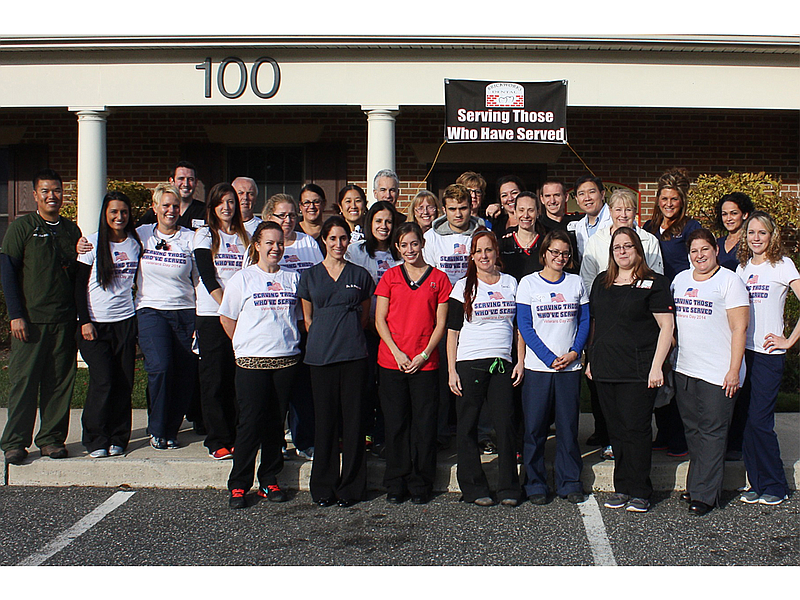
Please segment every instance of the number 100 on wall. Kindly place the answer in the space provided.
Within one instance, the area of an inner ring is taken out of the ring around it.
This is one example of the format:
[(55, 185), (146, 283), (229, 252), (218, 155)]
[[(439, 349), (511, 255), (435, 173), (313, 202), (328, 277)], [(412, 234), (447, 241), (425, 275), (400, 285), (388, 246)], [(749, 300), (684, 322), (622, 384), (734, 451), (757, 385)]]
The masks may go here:
[[(249, 69), (243, 60), (237, 57), (227, 57), (216, 66), (216, 85), (218, 92), (228, 99), (235, 99), (241, 97), (249, 85), (252, 92), (261, 99), (269, 99), (277, 94), (280, 83), (280, 69), (276, 61), (268, 57), (258, 58)], [(212, 98), (212, 91), (213, 67), (211, 58), (207, 57), (204, 62), (195, 65), (195, 69), (204, 71), (204, 98)], [(266, 92), (261, 89), (267, 86), (263, 80), (270, 78), (266, 73), (261, 76), (262, 80), (259, 84), (259, 73), (263, 70), (271, 71), (272, 86)]]

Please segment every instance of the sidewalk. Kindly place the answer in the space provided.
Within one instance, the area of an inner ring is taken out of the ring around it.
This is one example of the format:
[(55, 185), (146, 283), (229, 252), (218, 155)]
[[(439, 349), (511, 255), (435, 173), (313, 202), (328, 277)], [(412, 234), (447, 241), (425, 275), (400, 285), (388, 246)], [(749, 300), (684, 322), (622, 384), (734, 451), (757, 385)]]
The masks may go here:
[[(47, 486), (69, 486), (185, 488), (206, 488), (225, 489), (232, 461), (215, 461), (210, 458), (201, 438), (192, 431), (189, 423), (185, 422), (179, 438), (182, 448), (168, 451), (158, 451), (150, 447), (146, 432), (147, 416), (145, 410), (134, 410), (132, 438), (126, 456), (91, 460), (81, 444), (80, 410), (71, 410), (70, 436), (67, 442), (70, 458), (61, 460), (42, 459), (37, 448), (29, 449), (30, 455), (24, 464), (19, 466), (5, 465), (4, 482), (10, 485)], [(796, 490), (800, 481), (800, 413), (778, 413), (776, 417), (776, 427), (789, 486)], [(688, 460), (668, 457), (664, 452), (654, 452), (651, 476), (655, 490), (668, 491), (684, 489)], [(600, 449), (582, 446), (584, 460), (583, 479), (585, 490), (613, 491), (613, 462), (600, 459)], [(455, 443), (439, 454), (435, 491), (457, 492)], [(308, 490), (311, 462), (296, 458), (286, 462), (279, 478), (281, 484), (291, 489)], [(740, 461), (726, 463), (724, 486), (726, 490), (735, 490), (745, 484), (744, 464)], [(374, 490), (381, 490), (385, 462), (368, 455), (368, 488)], [(594, 429), (591, 414), (581, 414), (579, 439), (583, 443)], [(491, 484), (496, 477), (495, 456), (486, 454), (483, 458)], [(546, 459), (551, 472), (556, 440), (548, 441)], [(7, 410), (0, 410), (0, 428), (5, 426)]]

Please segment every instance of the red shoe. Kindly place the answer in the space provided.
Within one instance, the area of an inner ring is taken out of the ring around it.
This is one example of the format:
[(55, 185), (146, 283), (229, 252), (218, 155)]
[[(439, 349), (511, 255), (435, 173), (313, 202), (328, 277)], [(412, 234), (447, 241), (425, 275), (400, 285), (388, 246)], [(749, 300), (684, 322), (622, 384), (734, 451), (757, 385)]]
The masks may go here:
[(260, 487), (257, 493), (259, 497), (266, 498), (271, 502), (284, 502), (288, 500), (288, 497), (285, 492), (281, 490), (277, 484), (272, 484), (264, 487)]
[(211, 458), (218, 460), (229, 459), (233, 457), (233, 451), (223, 447), (211, 453), (210, 454)]
[(229, 500), (229, 508), (234, 509), (242, 509), (247, 506), (246, 495), (246, 491), (243, 489), (232, 489), (231, 494)]

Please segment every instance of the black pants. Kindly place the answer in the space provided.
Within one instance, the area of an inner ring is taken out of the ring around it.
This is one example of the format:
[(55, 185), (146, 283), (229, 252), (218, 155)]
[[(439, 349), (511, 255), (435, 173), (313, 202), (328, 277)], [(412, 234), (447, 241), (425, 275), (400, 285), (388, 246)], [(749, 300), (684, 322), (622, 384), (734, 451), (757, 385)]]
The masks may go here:
[(199, 377), (203, 420), (207, 433), (205, 440), (205, 445), (211, 453), (222, 448), (230, 449), (235, 445), (237, 418), (237, 408), (235, 382), (236, 374), (235, 358), (231, 341), (225, 332), (218, 317), (197, 316), (196, 324), (200, 354), (199, 369)]
[(89, 381), (86, 400), (82, 415), (83, 436), (82, 442), (88, 452), (108, 448), (112, 445), (127, 448), (131, 433), (131, 396), (133, 388), (136, 340), (136, 316), (118, 322), (108, 323), (94, 323), (97, 334), (96, 340), (88, 341), (78, 331), (78, 346), (82, 356), (89, 368)]
[(258, 470), (258, 482), (261, 487), (277, 483), (277, 474), (281, 471), (283, 464), (282, 446), (284, 435), (282, 414), (280, 407), (286, 403), (293, 392), (300, 366), (299, 364), (278, 369), (244, 369), (236, 366), (236, 385), (239, 419), (237, 428), (232, 470), (228, 482), (228, 488), (249, 490), (253, 483), (256, 455), (261, 449), (261, 463)]
[(485, 399), (488, 404), (491, 421), (495, 427), (498, 456), (498, 475), (497, 500), (513, 498), (520, 499), (522, 494), (517, 467), (513, 388), (511, 376), (512, 364), (502, 360), (503, 373), (496, 369), (490, 373), (490, 368), (495, 358), (456, 362), (456, 370), (461, 380), (462, 394), (456, 401), (457, 419), (457, 442), (458, 456), (457, 479), (465, 501), (470, 502), (482, 497), (492, 496), (482, 467), (478, 442), (478, 424), (480, 411)]
[(658, 388), (647, 388), (647, 382), (620, 383), (616, 382), (596, 382), (603, 413), (605, 414), (610, 440), (614, 455), (614, 482), (615, 492), (638, 498), (649, 499), (652, 493), (652, 485), (650, 477), (652, 450), (652, 412)]
[(436, 470), (436, 441), (438, 406), (438, 370), (424, 371), (408, 374), (401, 371), (378, 367), (379, 379), (379, 390), (384, 418), (386, 451), (386, 466), (384, 484), (389, 494), (404, 494), (409, 491), (412, 496), (431, 494)]
[[(361, 359), (320, 366), (310, 366), (315, 418), (315, 448), (310, 481), (310, 490), (314, 501), (326, 498), (337, 498), (345, 500), (362, 500), (366, 487), (366, 458), (364, 424), (364, 392), (367, 374), (367, 359)], [(339, 438), (342, 442), (341, 453), (341, 471), (339, 459)]]

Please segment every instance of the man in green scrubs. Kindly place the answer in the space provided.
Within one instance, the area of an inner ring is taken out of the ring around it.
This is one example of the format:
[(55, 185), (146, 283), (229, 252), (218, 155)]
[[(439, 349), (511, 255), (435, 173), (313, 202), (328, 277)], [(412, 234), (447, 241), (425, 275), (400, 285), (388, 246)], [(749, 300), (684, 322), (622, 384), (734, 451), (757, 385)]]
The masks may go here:
[(76, 265), (76, 244), (81, 235), (79, 227), (59, 214), (63, 199), (62, 179), (57, 172), (48, 169), (37, 174), (33, 182), (37, 211), (14, 220), (9, 226), (0, 251), (0, 270), (11, 326), (11, 352), (9, 360), (10, 385), (7, 423), (0, 442), (7, 464), (21, 464), (27, 456), (27, 447), (31, 447), (38, 399), (41, 422), (35, 441), (43, 457), (64, 458), (68, 455), (65, 445), (69, 421), (69, 410), (76, 370), (76, 310), (74, 296)]

